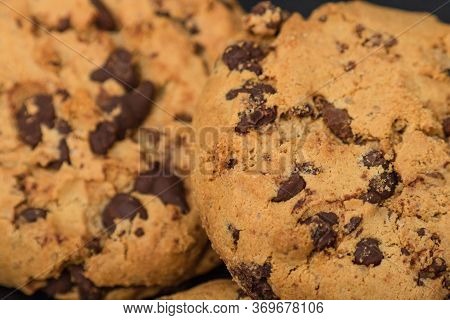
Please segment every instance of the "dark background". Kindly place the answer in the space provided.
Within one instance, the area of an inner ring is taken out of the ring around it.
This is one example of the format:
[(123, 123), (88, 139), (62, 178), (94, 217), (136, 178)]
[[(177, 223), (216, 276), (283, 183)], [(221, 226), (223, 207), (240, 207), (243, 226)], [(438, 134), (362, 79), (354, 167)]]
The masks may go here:
[[(371, 2), (381, 5), (399, 8), (406, 10), (434, 12), (436, 9), (445, 4), (446, 5), (434, 13), (443, 21), (450, 22), (450, 0), (372, 0)], [(297, 11), (301, 12), (303, 16), (307, 17), (317, 7), (327, 2), (339, 2), (337, 1), (303, 0), (272, 0), (273, 3), (289, 11)], [(226, 277), (227, 275), (226, 271), (223, 267), (214, 271), (210, 274), (202, 278), (195, 279), (185, 286), (192, 286), (203, 281), (219, 277)], [(252, 9), (250, 8), (259, 2), (259, 0), (240, 0), (241, 3), (246, 10)], [(22, 299), (27, 298), (19, 292), (15, 292), (9, 296), (8, 299)], [(10, 289), (0, 287), (0, 299), (12, 292)], [(47, 297), (43, 293), (39, 293), (31, 297), (35, 299), (46, 299)]]

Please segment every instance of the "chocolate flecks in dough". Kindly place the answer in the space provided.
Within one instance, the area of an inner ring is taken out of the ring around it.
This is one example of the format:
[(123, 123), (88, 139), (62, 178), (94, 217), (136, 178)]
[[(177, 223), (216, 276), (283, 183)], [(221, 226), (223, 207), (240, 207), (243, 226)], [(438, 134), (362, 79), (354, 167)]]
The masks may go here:
[(288, 179), (282, 182), (277, 193), (277, 196), (271, 199), (272, 202), (283, 202), (289, 200), (305, 189), (306, 183), (304, 179), (299, 174), (294, 172)]
[(291, 108), (287, 111), (280, 114), (280, 120), (287, 120), (291, 118), (291, 116), (293, 116), (301, 119), (303, 118), (310, 117), (314, 116), (314, 110), (312, 106), (308, 103), (299, 106), (295, 106)]
[(184, 123), (192, 123), (192, 115), (187, 113), (179, 113), (174, 116), (174, 120), (177, 121)]
[(108, 151), (114, 144), (117, 140), (117, 127), (115, 123), (107, 121), (103, 121), (105, 122), (101, 122), (97, 125), (95, 130), (89, 133), (89, 141), (92, 152), (99, 155), (105, 155)]
[(377, 239), (371, 238), (365, 238), (360, 240), (356, 246), (356, 249), (354, 253), (354, 258), (353, 262), (358, 265), (373, 266), (379, 266), (384, 258), (384, 256), (382, 252), (379, 247), (380, 243)]
[(47, 168), (55, 170), (59, 170), (63, 163), (67, 163), (70, 164), (70, 151), (66, 141), (66, 139), (62, 139), (59, 144), (58, 147), (60, 154), (60, 155), (59, 159), (50, 162), (47, 166)]
[(450, 117), (448, 117), (444, 119), (442, 123), (443, 130), (445, 137), (450, 137)]
[(241, 113), (239, 122), (235, 128), (235, 132), (241, 134), (247, 134), (251, 129), (255, 130), (265, 126), (272, 123), (276, 120), (277, 116), (277, 106), (268, 108), (264, 107), (259, 107), (249, 113), (244, 113), (246, 112)]
[(346, 63), (344, 67), (344, 71), (348, 72), (355, 69), (357, 65), (354, 61), (350, 61)]
[(349, 48), (348, 44), (347, 44), (343, 42), (338, 41), (337, 40), (336, 45), (338, 52), (342, 54), (349, 49)]
[(416, 231), (419, 237), (421, 237), (425, 236), (426, 232), (426, 229), (424, 228), (420, 228)]
[(328, 103), (324, 107), (322, 112), (323, 114), (323, 118), (325, 125), (329, 128), (332, 133), (342, 141), (346, 143), (350, 142), (353, 138), (353, 133), (350, 125), (352, 120), (348, 113), (346, 109), (339, 109)]
[(41, 289), (44, 292), (50, 296), (53, 297), (58, 294), (63, 294), (69, 292), (73, 287), (70, 274), (67, 270), (65, 270), (56, 278), (54, 278), (47, 280), (46, 286)]
[(259, 82), (255, 82), (249, 79), (241, 88), (230, 90), (226, 95), (226, 100), (233, 100), (241, 93), (249, 94), (250, 100), (258, 105), (263, 105), (266, 101), (265, 94), (275, 94), (277, 90), (273, 87), (271, 85)]
[(407, 248), (403, 247), (402, 249), (401, 247), (401, 251), (402, 255), (406, 256), (410, 256), (410, 254), (411, 254)]
[(129, 91), (133, 88), (136, 88), (139, 84), (139, 74), (136, 67), (133, 63), (132, 58), (132, 54), (127, 50), (123, 48), (117, 48), (110, 54), (107, 60), (104, 65), (100, 68), (92, 72), (90, 76), (90, 80), (97, 82), (104, 82), (111, 78), (115, 80), (124, 87), (125, 90)]
[(253, 72), (257, 75), (261, 75), (263, 72), (262, 68), (258, 63), (265, 58), (266, 54), (258, 45), (253, 42), (244, 41), (230, 46), (226, 48), (224, 53), (222, 57), (223, 62), (227, 65), (230, 70), (235, 70), (240, 71), (247, 70)]
[(396, 171), (388, 172), (386, 171), (372, 178), (369, 183), (369, 188), (367, 193), (362, 196), (362, 200), (368, 202), (372, 204), (377, 204), (391, 197), (395, 192), (396, 187), (399, 182), (399, 176)]
[(70, 273), (72, 281), (77, 287), (81, 299), (86, 300), (98, 300), (103, 298), (104, 294), (102, 289), (98, 288), (94, 285), (92, 281), (85, 277), (82, 266), (76, 265), (78, 266), (69, 266), (68, 269)]
[(117, 25), (115, 20), (111, 12), (104, 3), (100, 0), (91, 0), (91, 2), (95, 7), (97, 11), (94, 21), (95, 24), (98, 29), (106, 31), (117, 31)]
[(42, 134), (41, 125), (44, 125), (50, 128), (53, 128), (56, 116), (52, 96), (44, 94), (40, 94), (33, 97), (27, 101), (31, 103), (24, 103), (18, 111), (16, 117), (19, 135), (23, 142), (29, 145), (33, 148), (37, 146), (42, 139)]
[(169, 167), (170, 166), (163, 165), (157, 162), (152, 169), (139, 175), (136, 179), (134, 186), (134, 190), (143, 194), (152, 194), (157, 196), (165, 204), (171, 204), (179, 207), (183, 213), (187, 213), (190, 209), (186, 197), (186, 190), (182, 179), (173, 173)]
[(353, 216), (348, 223), (344, 225), (344, 231), (346, 235), (350, 234), (358, 228), (362, 221), (362, 217), (357, 216)]
[(18, 213), (16, 216), (16, 220), (18, 219), (22, 219), (28, 223), (33, 223), (37, 221), (39, 220), (37, 219), (46, 219), (48, 211), (44, 209), (40, 208), (26, 208)]
[(234, 225), (230, 224), (228, 224), (227, 228), (228, 230), (231, 234), (233, 241), (233, 245), (236, 247), (238, 243), (240, 236), (240, 230), (237, 229)]
[(312, 175), (316, 175), (320, 173), (321, 171), (321, 169), (315, 166), (314, 163), (310, 162), (303, 162), (305, 163), (298, 164), (296, 167), (300, 173)]
[(148, 218), (148, 214), (145, 208), (139, 200), (135, 198), (128, 194), (122, 193), (118, 193), (113, 197), (103, 210), (102, 215), (102, 223), (105, 228), (111, 233), (114, 231), (116, 226), (114, 220), (117, 219), (121, 220), (125, 219), (132, 220), (137, 216), (144, 220)]
[(72, 129), (69, 123), (66, 121), (62, 119), (57, 119), (55, 125), (55, 127), (61, 135), (66, 135), (72, 132)]
[(332, 212), (320, 212), (300, 223), (312, 226), (311, 233), (311, 237), (313, 241), (315, 251), (321, 251), (329, 247), (334, 247), (336, 243), (337, 237), (337, 232), (333, 228), (334, 225), (338, 224), (338, 218), (336, 214)]
[(57, 89), (55, 93), (60, 96), (63, 102), (67, 101), (71, 96), (70, 92), (65, 89), (61, 88)]
[(381, 166), (386, 170), (389, 166), (389, 161), (388, 161), (384, 158), (384, 154), (382, 151), (378, 150), (371, 150), (363, 156), (362, 161), (363, 159), (363, 164), (368, 168), (374, 167)]
[(143, 229), (141, 228), (137, 228), (134, 233), (136, 236), (137, 237), (141, 237), (145, 235), (145, 233)]
[(418, 281), (417, 281), (420, 286), (423, 282), (422, 279), (436, 279), (442, 276), (447, 270), (447, 265), (445, 260), (439, 257), (435, 257), (434, 259), (433, 257), (431, 264), (419, 271), (418, 277)]
[(232, 158), (231, 158), (227, 161), (226, 166), (226, 168), (230, 170), (231, 169), (232, 169), (237, 165), (238, 161), (236, 159)]
[(245, 264), (241, 264), (235, 267), (230, 268), (230, 271), (232, 274), (239, 282), (249, 296), (254, 299), (273, 300), (279, 298), (273, 291), (268, 281), (272, 270), (272, 265), (267, 262), (262, 265), (254, 264), (256, 263)]

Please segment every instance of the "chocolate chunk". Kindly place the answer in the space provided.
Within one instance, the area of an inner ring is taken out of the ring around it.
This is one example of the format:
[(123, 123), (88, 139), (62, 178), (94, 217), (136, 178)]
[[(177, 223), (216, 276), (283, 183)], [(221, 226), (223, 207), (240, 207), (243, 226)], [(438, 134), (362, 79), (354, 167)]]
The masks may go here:
[(391, 172), (386, 172), (386, 171), (372, 178), (369, 183), (369, 188), (367, 193), (363, 195), (362, 200), (373, 204), (377, 204), (391, 197), (395, 192), (396, 187), (399, 182), (399, 176), (395, 171)]
[(161, 164), (158, 161), (151, 170), (140, 174), (136, 179), (134, 186), (134, 190), (143, 194), (152, 194), (157, 196), (165, 204), (171, 204), (179, 207), (183, 213), (187, 213), (190, 209), (186, 199), (186, 190), (182, 179), (181, 179), (172, 172), (169, 167)]
[(450, 137), (450, 117), (448, 117), (444, 119), (442, 123), (443, 129), (443, 130), (445, 137)]
[(348, 72), (356, 68), (357, 64), (354, 61), (350, 61), (346, 63), (344, 67), (344, 71)]
[(426, 229), (424, 228), (420, 228), (416, 231), (417, 233), (420, 237), (421, 237), (425, 236), (426, 232)]
[(118, 193), (113, 197), (103, 210), (102, 215), (102, 224), (108, 231), (112, 233), (115, 229), (115, 224), (114, 220), (116, 219), (125, 220), (123, 219), (133, 220), (137, 215), (144, 220), (148, 218), (148, 214), (145, 208), (139, 200), (135, 198), (128, 194), (122, 193)]
[(336, 243), (337, 237), (337, 232), (333, 228), (334, 225), (338, 224), (338, 217), (335, 213), (331, 212), (320, 212), (300, 223), (314, 226), (311, 228), (311, 237), (313, 241), (314, 251), (321, 251), (329, 247), (334, 247)]
[(59, 159), (50, 162), (47, 166), (48, 169), (59, 170), (63, 163), (65, 162), (69, 164), (70, 164), (70, 151), (66, 141), (66, 139), (62, 139), (59, 144), (58, 149), (59, 149), (60, 155)]
[(65, 269), (60, 275), (58, 278), (53, 278), (48, 280), (46, 286), (41, 290), (50, 296), (53, 297), (58, 294), (63, 294), (68, 292), (72, 289), (73, 285), (71, 281), (71, 277), (69, 272)]
[(92, 239), (85, 243), (85, 247), (94, 254), (99, 254), (102, 250), (102, 248), (101, 243), (99, 238), (92, 238)]
[(67, 31), (67, 30), (71, 28), (71, 22), (70, 17), (60, 18), (56, 26), (56, 31), (61, 32)]
[(326, 108), (334, 108), (334, 105), (327, 100), (324, 96), (320, 94), (315, 94), (312, 99), (315, 107), (321, 112)]
[(338, 137), (342, 141), (346, 143), (350, 142), (353, 137), (353, 133), (350, 125), (352, 120), (348, 113), (346, 109), (339, 109), (327, 103), (323, 109), (323, 119), (326, 125), (334, 135)]
[(423, 279), (436, 279), (443, 275), (446, 271), (447, 269), (447, 265), (445, 260), (439, 257), (435, 257), (434, 259), (433, 257), (431, 264), (419, 271), (418, 277), (419, 281)]
[(100, 68), (96, 70), (91, 73), (90, 78), (93, 81), (100, 82), (104, 82), (109, 79), (112, 78), (124, 87), (125, 90), (129, 91), (135, 88), (139, 85), (139, 73), (137, 72), (136, 67), (133, 63), (132, 58), (132, 54), (124, 48), (117, 48), (110, 54), (105, 64)]
[(235, 267), (230, 268), (230, 271), (244, 289), (249, 296), (253, 299), (273, 300), (279, 298), (273, 291), (268, 281), (272, 270), (272, 267), (270, 263), (267, 262), (262, 265), (259, 265), (254, 263), (246, 264), (241, 264)]
[(26, 208), (17, 214), (16, 219), (21, 218), (23, 218), (26, 222), (30, 223), (34, 223), (35, 222), (39, 219), (45, 219), (47, 215), (47, 210), (39, 208)]
[(369, 168), (373, 167), (382, 166), (386, 170), (389, 166), (389, 161), (388, 161), (384, 158), (384, 154), (382, 151), (376, 150), (372, 150), (363, 156), (363, 165)]
[(236, 159), (232, 158), (231, 158), (227, 161), (226, 166), (226, 168), (229, 169), (231, 169), (235, 167), (235, 165), (239, 162)]
[(137, 228), (134, 233), (136, 236), (137, 237), (142, 237), (145, 233), (143, 229), (141, 228)]
[(177, 121), (184, 123), (192, 123), (192, 115), (187, 113), (179, 113), (175, 115), (174, 120)]
[(362, 218), (358, 216), (353, 216), (348, 223), (344, 225), (344, 231), (346, 235), (350, 234), (355, 230), (356, 230), (362, 221)]
[(101, 289), (96, 287), (92, 281), (85, 277), (84, 272), (82, 266), (76, 265), (78, 266), (69, 266), (68, 269), (70, 273), (72, 281), (77, 287), (81, 299), (86, 300), (98, 300), (103, 298), (104, 294)]
[(242, 113), (240, 119), (239, 123), (235, 126), (235, 132), (242, 134), (247, 134), (250, 130), (254, 129), (255, 130), (272, 123), (276, 120), (277, 114), (277, 107), (275, 106), (270, 108), (260, 107), (256, 108), (255, 110), (250, 113)]
[(60, 134), (66, 135), (72, 132), (72, 129), (68, 122), (62, 119), (57, 119), (55, 124), (55, 128), (57, 129)]
[(101, 0), (91, 0), (91, 2), (95, 7), (97, 11), (97, 13), (94, 19), (95, 26), (99, 29), (101, 30), (108, 31), (117, 31), (117, 25), (113, 16), (109, 9), (106, 6)]
[(106, 121), (98, 123), (95, 130), (89, 133), (89, 141), (92, 152), (99, 155), (106, 155), (109, 149), (113, 146), (117, 139), (117, 134), (118, 130), (116, 124)]
[(283, 202), (288, 200), (292, 198), (305, 189), (306, 183), (304, 179), (297, 173), (292, 173), (290, 177), (286, 180), (282, 182), (280, 186), (276, 197), (272, 198), (271, 202)]
[(266, 55), (262, 49), (256, 44), (253, 42), (244, 41), (237, 44), (227, 47), (222, 57), (223, 62), (227, 65), (230, 70), (235, 70), (239, 71), (248, 70), (255, 73), (257, 75), (261, 75), (263, 71), (259, 63)]
[(238, 243), (240, 236), (240, 230), (239, 230), (234, 226), (231, 224), (230, 223), (227, 227), (228, 230), (231, 234), (233, 241), (233, 245), (236, 247)]
[(298, 164), (296, 167), (299, 172), (304, 174), (315, 175), (319, 174), (321, 170), (315, 166), (312, 162), (303, 162), (305, 163)]
[(271, 85), (259, 82), (255, 82), (249, 79), (241, 88), (230, 90), (226, 95), (226, 99), (229, 100), (235, 99), (240, 93), (249, 94), (250, 101), (255, 103), (257, 105), (262, 105), (266, 103), (265, 94), (275, 94), (277, 90), (273, 87)]
[(40, 94), (31, 98), (32, 105), (28, 106), (24, 103), (16, 114), (16, 117), (19, 135), (23, 142), (29, 145), (33, 148), (37, 146), (42, 139), (42, 135), (41, 124), (51, 128), (54, 126), (55, 117), (55, 112), (52, 95)]
[(356, 246), (356, 249), (354, 254), (354, 258), (353, 262), (358, 265), (362, 265), (369, 266), (371, 265), (376, 266), (380, 265), (384, 257), (384, 256), (379, 247), (380, 243), (379, 241), (373, 238), (365, 238), (360, 240)]

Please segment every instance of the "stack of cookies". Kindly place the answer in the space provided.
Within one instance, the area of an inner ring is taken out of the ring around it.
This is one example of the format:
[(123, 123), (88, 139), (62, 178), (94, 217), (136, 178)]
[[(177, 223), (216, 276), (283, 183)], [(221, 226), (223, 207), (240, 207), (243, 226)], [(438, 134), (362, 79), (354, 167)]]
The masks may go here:
[[(0, 64), (0, 113), (4, 122), (0, 129), (1, 210), (0, 215), (0, 284), (30, 295), (39, 292), (58, 299), (134, 299), (138, 298), (199, 299), (444, 299), (450, 295), (450, 27), (425, 14), (402, 12), (357, 2), (323, 5), (306, 20), (263, 1), (245, 15), (234, 0), (67, 0), (11, 0), (0, 3)], [(179, 293), (194, 279), (212, 270), (224, 262), (233, 279), (216, 280)]]

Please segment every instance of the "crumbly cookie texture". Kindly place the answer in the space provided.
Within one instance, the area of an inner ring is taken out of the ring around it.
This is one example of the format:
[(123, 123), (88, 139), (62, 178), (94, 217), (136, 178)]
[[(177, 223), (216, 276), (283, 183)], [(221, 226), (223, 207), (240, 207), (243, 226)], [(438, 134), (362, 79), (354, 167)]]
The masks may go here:
[(220, 279), (207, 282), (185, 291), (179, 292), (172, 295), (166, 296), (159, 298), (162, 300), (245, 300), (249, 299), (249, 298), (240, 287), (231, 280), (225, 279)]
[(243, 39), (225, 50), (204, 91), (194, 123), (199, 133), (206, 127), (221, 128), (198, 144), (199, 165), (194, 175), (195, 197), (200, 207), (204, 225), (215, 249), (225, 261), (235, 280), (250, 297), (257, 299), (436, 299), (449, 298), (450, 236), (449, 232), (450, 190), (449, 103), (450, 95), (450, 27), (430, 17), (415, 25), (425, 15), (400, 12), (358, 2), (322, 6), (306, 21), (295, 13), (282, 26), (279, 34), (272, 42)]
[(0, 5), (0, 41), (2, 48), (9, 48), (0, 52), (0, 112), (3, 122), (0, 132), (0, 177), (2, 194), (0, 198), (0, 284), (32, 293), (39, 289), (59, 298), (128, 298), (155, 294), (160, 288), (177, 285), (181, 281), (210, 269), (218, 263), (202, 228), (198, 211), (192, 201), (189, 143), (192, 132), (189, 124), (194, 106), (211, 67), (213, 57), (240, 28), (240, 9), (234, 1), (162, 1), (80, 0), (56, 1), (42, 0), (19, 0)]

